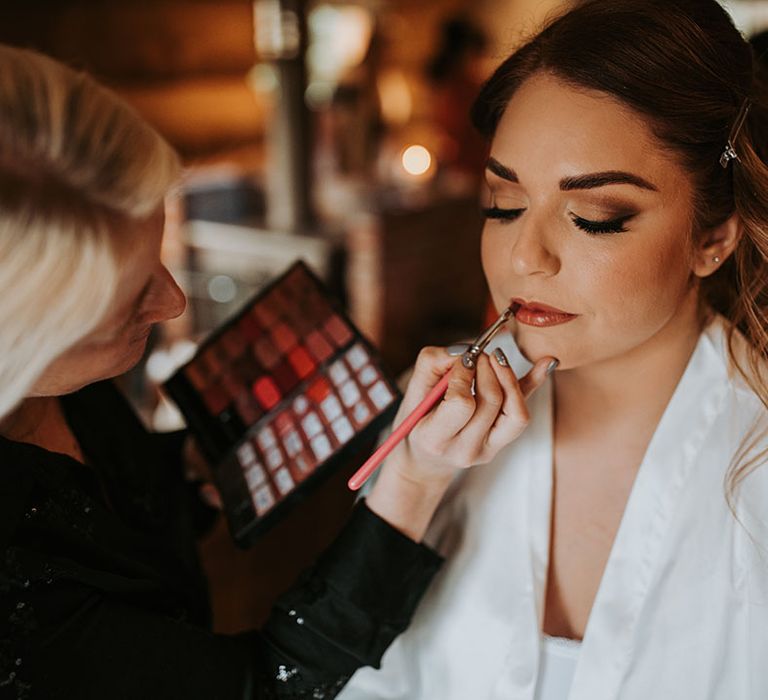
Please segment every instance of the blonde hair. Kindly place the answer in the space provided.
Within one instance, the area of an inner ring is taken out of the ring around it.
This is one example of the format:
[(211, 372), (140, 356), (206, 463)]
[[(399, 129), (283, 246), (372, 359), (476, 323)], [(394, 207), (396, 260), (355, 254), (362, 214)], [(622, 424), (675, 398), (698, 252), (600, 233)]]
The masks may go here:
[(27, 395), (48, 364), (98, 326), (113, 299), (118, 262), (116, 251), (117, 220), (145, 218), (159, 207), (180, 172), (179, 158), (161, 136), (113, 93), (89, 77), (35, 52), (0, 45), (0, 418), (6, 415)]

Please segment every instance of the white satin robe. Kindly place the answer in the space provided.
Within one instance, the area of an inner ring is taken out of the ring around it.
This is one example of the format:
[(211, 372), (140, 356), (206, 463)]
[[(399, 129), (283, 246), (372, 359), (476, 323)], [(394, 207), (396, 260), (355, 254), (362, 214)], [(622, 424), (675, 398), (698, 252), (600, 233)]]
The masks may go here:
[[(768, 465), (758, 469), (743, 482), (736, 505), (741, 524), (733, 517), (725, 498), (724, 477), (733, 454), (757, 418), (766, 418), (763, 406), (746, 385), (730, 377), (723, 320), (717, 318), (702, 335), (641, 463), (591, 612), (569, 700), (768, 700)], [(532, 700), (536, 686), (549, 549), (552, 479), (552, 385), (544, 385), (530, 401), (532, 420), (526, 432), (488, 465), (470, 470), (448, 495), (433, 521), (427, 539), (449, 557), (444, 567), (423, 600), (409, 629), (386, 651), (380, 671), (368, 667), (358, 671), (338, 698), (342, 700)]]

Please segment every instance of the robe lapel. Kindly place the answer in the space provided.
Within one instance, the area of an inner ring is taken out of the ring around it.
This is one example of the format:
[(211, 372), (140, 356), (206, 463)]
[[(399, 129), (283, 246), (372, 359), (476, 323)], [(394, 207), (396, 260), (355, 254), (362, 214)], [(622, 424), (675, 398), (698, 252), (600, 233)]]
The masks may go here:
[(524, 463), (515, 465), (525, 473), (523, 498), (519, 501), (525, 509), (525, 517), (515, 517), (513, 525), (525, 531), (514, 536), (522, 545), (522, 551), (527, 560), (509, 561), (507, 565), (515, 569), (514, 582), (509, 591), (510, 606), (509, 651), (501, 674), (490, 697), (496, 700), (531, 700), (534, 696), (539, 665), (541, 620), (543, 616), (546, 581), (548, 569), (553, 476), (552, 471), (552, 383), (548, 382), (531, 398), (531, 415), (535, 417), (514, 452), (524, 457)]
[(662, 563), (660, 552), (679, 498), (714, 421), (721, 410), (727, 389), (727, 370), (715, 345), (721, 338), (717, 328), (702, 336), (652, 438), (638, 472), (591, 611), (569, 700), (615, 700), (621, 697), (622, 682), (630, 668), (636, 631), (654, 574)]

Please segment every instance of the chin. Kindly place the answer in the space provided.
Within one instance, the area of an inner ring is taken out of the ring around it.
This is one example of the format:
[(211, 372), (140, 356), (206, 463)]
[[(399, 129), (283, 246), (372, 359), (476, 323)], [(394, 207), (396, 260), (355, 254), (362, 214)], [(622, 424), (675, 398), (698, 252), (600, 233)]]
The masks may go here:
[(92, 381), (99, 381), (117, 377), (133, 369), (141, 360), (146, 350), (147, 338), (132, 343), (125, 351), (122, 357), (115, 362), (110, 364), (109, 368), (104, 371), (98, 379)]
[(519, 326), (513, 335), (518, 348), (523, 357), (532, 364), (545, 357), (556, 357), (560, 362), (558, 369), (570, 369), (585, 364), (584, 352), (570, 343), (566, 343), (561, 339), (538, 334), (534, 329), (525, 328), (521, 330)]

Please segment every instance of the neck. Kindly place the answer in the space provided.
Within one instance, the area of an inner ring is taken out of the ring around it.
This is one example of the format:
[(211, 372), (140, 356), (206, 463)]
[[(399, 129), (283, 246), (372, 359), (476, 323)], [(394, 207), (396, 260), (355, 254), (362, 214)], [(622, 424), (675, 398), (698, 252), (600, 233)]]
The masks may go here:
[(694, 299), (653, 336), (639, 346), (624, 354), (599, 363), (556, 373), (555, 390), (556, 419), (559, 428), (566, 428), (569, 434), (579, 433), (585, 435), (606, 434), (606, 427), (629, 422), (637, 425), (641, 432), (652, 434), (686, 367), (700, 335), (702, 324)]
[(26, 398), (14, 412), (9, 415), (0, 422), (0, 434), (8, 439), (21, 442), (33, 442), (39, 433), (42, 426), (49, 421), (51, 415), (55, 410), (53, 397)]
[(50, 451), (65, 454), (79, 461), (84, 461), (78, 442), (66, 422), (58, 396), (27, 398), (17, 409), (0, 423), (0, 435), (10, 440), (36, 445)]

